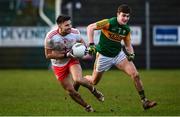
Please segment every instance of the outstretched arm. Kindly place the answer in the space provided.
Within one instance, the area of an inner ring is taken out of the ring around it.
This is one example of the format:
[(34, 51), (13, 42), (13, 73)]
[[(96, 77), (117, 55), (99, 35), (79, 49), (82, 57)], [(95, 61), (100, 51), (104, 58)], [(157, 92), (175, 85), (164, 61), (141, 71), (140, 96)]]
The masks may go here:
[(88, 50), (89, 54), (93, 55), (94, 54), (96, 53), (96, 49), (94, 43), (94, 32), (95, 30), (99, 30), (107, 28), (109, 28), (109, 23), (108, 19), (103, 19), (105, 20), (101, 20), (97, 22), (93, 23), (89, 25), (88, 24), (87, 31), (87, 35), (89, 43), (89, 47)]
[(110, 24), (109, 23), (108, 19), (105, 19), (101, 20), (97, 22), (93, 23), (89, 25), (88, 24), (87, 31), (87, 35), (89, 42), (90, 43), (94, 43), (94, 30), (108, 29)]
[(94, 43), (94, 30), (98, 29), (97, 28), (96, 23), (91, 23), (93, 24), (88, 25), (87, 30), (87, 35), (89, 43)]

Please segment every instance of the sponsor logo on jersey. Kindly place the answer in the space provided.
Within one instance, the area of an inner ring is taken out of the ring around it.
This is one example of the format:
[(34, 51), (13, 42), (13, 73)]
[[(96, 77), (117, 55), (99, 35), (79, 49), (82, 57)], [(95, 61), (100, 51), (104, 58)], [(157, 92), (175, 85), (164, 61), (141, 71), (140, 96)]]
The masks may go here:
[(102, 33), (109, 39), (113, 41), (122, 42), (120, 41), (126, 38), (126, 36), (115, 33), (111, 32), (107, 30), (102, 30)]

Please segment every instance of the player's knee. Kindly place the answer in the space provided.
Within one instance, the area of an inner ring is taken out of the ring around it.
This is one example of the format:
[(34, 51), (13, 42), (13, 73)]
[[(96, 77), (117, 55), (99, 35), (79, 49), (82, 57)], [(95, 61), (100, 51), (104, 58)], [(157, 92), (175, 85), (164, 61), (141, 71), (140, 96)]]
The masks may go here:
[(133, 71), (131, 74), (131, 76), (134, 80), (138, 80), (139, 78), (139, 73), (137, 71)]
[(80, 84), (81, 84), (81, 78), (76, 78), (74, 81), (75, 83)]
[(73, 89), (68, 87), (67, 86), (66, 90), (68, 93), (71, 92), (73, 92)]
[(69, 91), (68, 93), (70, 97), (71, 95), (71, 97), (75, 95), (76, 94), (72, 91)]
[(83, 78), (86, 78), (90, 84), (94, 85), (98, 84), (100, 78), (93, 78), (93, 76), (91, 75), (87, 75)]
[(68, 94), (72, 97), (72, 96), (76, 95), (76, 91), (73, 89), (67, 89)]
[(92, 79), (91, 84), (96, 85), (98, 84), (98, 81), (97, 80), (93, 80)]

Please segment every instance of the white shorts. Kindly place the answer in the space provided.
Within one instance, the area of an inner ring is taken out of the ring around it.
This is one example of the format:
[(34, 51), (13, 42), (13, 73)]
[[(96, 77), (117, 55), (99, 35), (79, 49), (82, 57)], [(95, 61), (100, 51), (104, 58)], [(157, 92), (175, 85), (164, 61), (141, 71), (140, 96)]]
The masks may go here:
[(120, 51), (118, 55), (112, 58), (112, 57), (103, 56), (102, 54), (98, 53), (97, 52), (95, 64), (95, 68), (97, 72), (101, 72), (109, 70), (112, 66), (117, 64), (126, 58), (126, 56), (124, 52), (122, 51)]

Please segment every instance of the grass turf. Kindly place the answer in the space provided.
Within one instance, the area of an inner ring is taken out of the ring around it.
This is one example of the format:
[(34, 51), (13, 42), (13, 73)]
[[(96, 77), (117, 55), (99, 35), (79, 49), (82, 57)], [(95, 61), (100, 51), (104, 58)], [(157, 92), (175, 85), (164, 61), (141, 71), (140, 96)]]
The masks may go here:
[[(143, 116), (180, 116), (180, 70), (152, 70), (148, 71), (142, 70), (140, 71), (141, 79), (142, 79), (147, 97), (154, 100), (158, 102), (158, 106), (149, 110), (145, 111), (142, 108), (139, 97), (136, 91), (131, 79), (123, 73), (119, 71), (115, 70), (111, 70), (105, 73), (100, 83), (96, 86), (99, 90), (103, 92), (105, 96), (105, 102), (102, 103), (97, 101), (97, 100), (86, 88), (80, 87), (79, 91), (82, 97), (91, 105), (92, 105), (96, 112), (90, 113), (85, 112), (83, 108), (79, 105), (74, 102), (66, 93), (57, 81), (52, 72), (47, 70), (0, 70), (0, 116), (24, 116), (28, 115), (33, 116), (68, 116), (76, 115), (90, 116), (120, 116), (118, 115), (124, 116), (128, 115), (130, 116), (134, 115)], [(90, 73), (93, 71), (86, 70), (82, 73), (85, 75)]]

